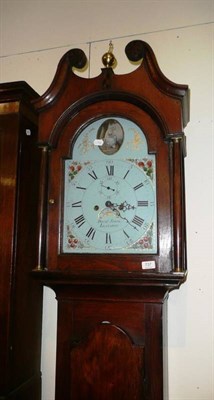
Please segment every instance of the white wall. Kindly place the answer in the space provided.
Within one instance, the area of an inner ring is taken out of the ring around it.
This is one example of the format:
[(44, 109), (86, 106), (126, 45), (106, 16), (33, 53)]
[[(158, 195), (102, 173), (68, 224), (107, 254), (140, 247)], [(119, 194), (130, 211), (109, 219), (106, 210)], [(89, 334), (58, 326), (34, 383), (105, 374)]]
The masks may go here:
[[(108, 41), (112, 38), (114, 45), (114, 52), (118, 60), (118, 67), (114, 73), (126, 73), (132, 68), (124, 54), (124, 46), (133, 38), (146, 40), (153, 49), (163, 73), (175, 83), (187, 83), (191, 90), (191, 120), (186, 129), (188, 157), (186, 159), (186, 191), (187, 213), (188, 263), (189, 272), (188, 279), (181, 289), (170, 294), (168, 330), (169, 342), (169, 400), (210, 400), (214, 398), (213, 377), (213, 314), (214, 310), (213, 303), (213, 186), (213, 153), (214, 67), (213, 63), (214, 49), (214, 2), (207, 0), (154, 1), (136, 0), (77, 0), (0, 0), (0, 82), (25, 80), (41, 95), (48, 87), (53, 77), (59, 59), (70, 48), (81, 47), (90, 58), (90, 76), (98, 75), (101, 67), (101, 57), (108, 47)], [(43, 348), (42, 357), (43, 383), (43, 400), (54, 400), (54, 391), (55, 336), (56, 326), (56, 304), (53, 291), (45, 288), (44, 295)]]

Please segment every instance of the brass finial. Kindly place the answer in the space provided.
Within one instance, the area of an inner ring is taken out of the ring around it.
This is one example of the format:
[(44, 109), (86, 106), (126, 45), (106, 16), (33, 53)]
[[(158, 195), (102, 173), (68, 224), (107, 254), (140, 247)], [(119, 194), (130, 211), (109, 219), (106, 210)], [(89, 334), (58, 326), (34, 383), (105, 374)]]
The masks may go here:
[(105, 53), (102, 57), (102, 61), (103, 63), (106, 68), (112, 68), (116, 63), (116, 59), (113, 53), (113, 45), (111, 40), (109, 44), (109, 48), (108, 52)]

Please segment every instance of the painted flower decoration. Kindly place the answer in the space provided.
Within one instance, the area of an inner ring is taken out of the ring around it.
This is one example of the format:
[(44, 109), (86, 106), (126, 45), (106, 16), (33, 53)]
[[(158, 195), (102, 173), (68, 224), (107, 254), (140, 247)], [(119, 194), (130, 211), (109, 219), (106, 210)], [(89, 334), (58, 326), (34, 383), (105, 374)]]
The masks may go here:
[(68, 171), (69, 178), (70, 180), (74, 179), (75, 175), (77, 175), (77, 174), (82, 168), (81, 164), (75, 163), (74, 163), (70, 165), (69, 168), (69, 173)]
[(153, 160), (150, 159), (150, 160), (145, 159), (142, 161), (137, 162), (138, 167), (143, 168), (143, 169), (147, 176), (152, 180), (153, 178)]

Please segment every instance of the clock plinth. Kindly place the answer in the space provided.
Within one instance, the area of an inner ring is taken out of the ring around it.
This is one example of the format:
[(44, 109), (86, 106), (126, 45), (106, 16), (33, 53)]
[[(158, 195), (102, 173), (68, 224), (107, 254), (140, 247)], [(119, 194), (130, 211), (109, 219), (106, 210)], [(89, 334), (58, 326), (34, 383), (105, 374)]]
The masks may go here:
[(38, 260), (32, 273), (35, 279), (55, 290), (58, 303), (58, 325), (56, 383), (56, 400), (92, 398), (96, 400), (115, 399), (162, 400), (164, 395), (163, 372), (163, 353), (167, 343), (164, 336), (167, 298), (170, 291), (179, 287), (186, 277), (185, 210), (184, 175), (185, 138), (183, 130), (189, 119), (188, 87), (170, 82), (160, 70), (152, 50), (146, 42), (134, 41), (125, 48), (130, 61), (142, 60), (141, 64), (132, 74), (116, 75), (109, 64), (98, 77), (86, 79), (75, 76), (71, 66), (85, 65), (86, 61), (83, 51), (76, 49), (70, 51), (62, 58), (52, 84), (45, 94), (33, 103), (39, 115), (39, 144), (41, 151), (39, 218), (37, 239), (38, 251)]

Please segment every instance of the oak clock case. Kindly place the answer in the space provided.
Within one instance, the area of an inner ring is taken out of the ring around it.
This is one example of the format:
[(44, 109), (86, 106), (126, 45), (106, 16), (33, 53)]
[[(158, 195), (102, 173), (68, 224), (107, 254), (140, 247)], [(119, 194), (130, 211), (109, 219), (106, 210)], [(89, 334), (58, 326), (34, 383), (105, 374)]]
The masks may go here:
[(185, 209), (184, 176), (185, 138), (183, 131), (189, 119), (189, 93), (187, 85), (178, 85), (168, 80), (160, 70), (153, 52), (147, 43), (140, 41), (132, 41), (125, 48), (128, 60), (141, 63), (135, 71), (126, 75), (116, 75), (112, 69), (114, 58), (111, 45), (108, 53), (103, 57), (104, 65), (99, 76), (87, 80), (74, 74), (72, 67), (84, 68), (87, 59), (81, 50), (74, 49), (65, 54), (61, 60), (50, 88), (33, 103), (39, 118), (39, 146), (41, 155), (40, 174), (40, 192), (38, 212), (37, 263), (31, 275), (55, 291), (58, 304), (56, 379), (56, 399), (129, 399), (161, 400), (167, 397), (164, 381), (166, 339), (165, 335), (167, 299), (170, 290), (178, 288), (186, 277)]

